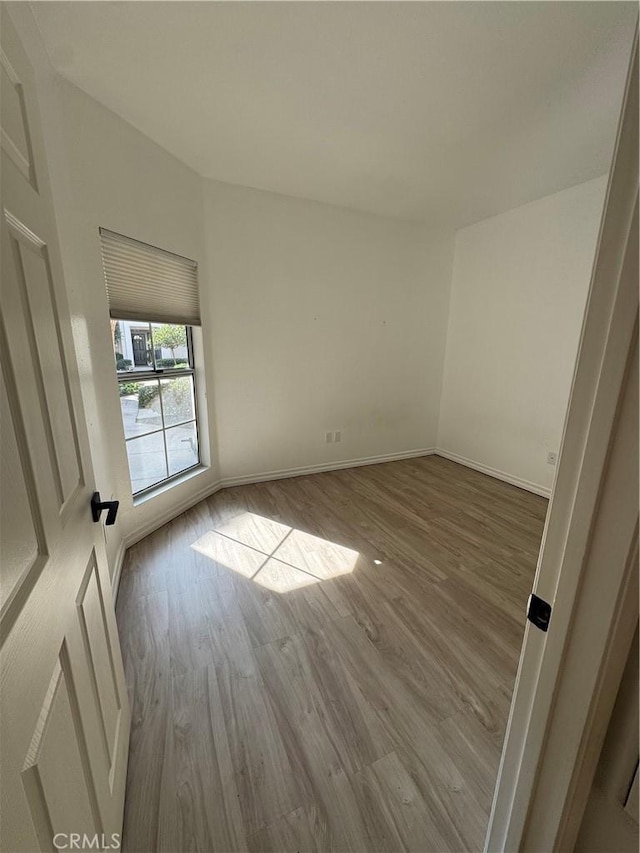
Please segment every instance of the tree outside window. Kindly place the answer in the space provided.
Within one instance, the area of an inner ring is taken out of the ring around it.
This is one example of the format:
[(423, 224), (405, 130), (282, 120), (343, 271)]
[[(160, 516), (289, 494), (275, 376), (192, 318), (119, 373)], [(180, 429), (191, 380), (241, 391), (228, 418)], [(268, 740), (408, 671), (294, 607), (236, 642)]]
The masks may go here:
[(176, 350), (187, 345), (186, 327), (170, 324), (163, 324), (158, 326), (153, 326), (152, 332), (154, 347), (159, 347), (170, 350), (172, 358), (175, 364), (176, 358)]

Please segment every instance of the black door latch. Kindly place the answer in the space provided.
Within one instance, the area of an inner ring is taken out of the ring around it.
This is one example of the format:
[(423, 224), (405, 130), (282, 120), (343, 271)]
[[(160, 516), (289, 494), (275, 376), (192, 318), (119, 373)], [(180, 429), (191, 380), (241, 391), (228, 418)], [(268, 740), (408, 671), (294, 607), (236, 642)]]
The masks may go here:
[(527, 619), (544, 632), (548, 630), (552, 609), (551, 605), (543, 599), (532, 593), (529, 597), (527, 607)]
[(119, 501), (116, 500), (112, 501), (101, 502), (100, 496), (100, 492), (94, 492), (91, 499), (91, 507), (93, 522), (99, 522), (103, 510), (108, 510), (105, 523), (108, 527), (114, 524), (119, 506)]

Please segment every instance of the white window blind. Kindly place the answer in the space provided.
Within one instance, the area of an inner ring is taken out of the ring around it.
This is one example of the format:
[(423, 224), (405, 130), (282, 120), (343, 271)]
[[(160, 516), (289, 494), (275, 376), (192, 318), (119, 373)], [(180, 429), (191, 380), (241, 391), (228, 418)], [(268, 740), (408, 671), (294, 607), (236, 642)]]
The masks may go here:
[(200, 315), (197, 262), (137, 241), (100, 227), (100, 233), (104, 271), (111, 318), (128, 320), (138, 320), (186, 325), (201, 325)]

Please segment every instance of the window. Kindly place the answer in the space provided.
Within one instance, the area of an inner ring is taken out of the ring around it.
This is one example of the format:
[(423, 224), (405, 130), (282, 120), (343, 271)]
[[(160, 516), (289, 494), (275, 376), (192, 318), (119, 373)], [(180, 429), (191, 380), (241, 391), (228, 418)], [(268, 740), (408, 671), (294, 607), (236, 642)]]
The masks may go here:
[(111, 324), (111, 335), (120, 394), (120, 402), (133, 495), (138, 495), (199, 465), (200, 460), (192, 336), (192, 326), (200, 325), (200, 317), (197, 264), (189, 259), (102, 228), (100, 237)]
[(114, 354), (119, 386), (121, 409), (132, 489), (134, 496), (200, 464), (191, 327), (181, 325), (111, 319)]

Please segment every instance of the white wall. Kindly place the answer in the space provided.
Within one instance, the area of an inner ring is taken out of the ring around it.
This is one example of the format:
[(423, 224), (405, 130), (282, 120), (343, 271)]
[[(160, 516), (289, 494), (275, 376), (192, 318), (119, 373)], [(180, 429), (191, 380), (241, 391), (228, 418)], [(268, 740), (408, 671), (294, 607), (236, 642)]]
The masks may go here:
[(547, 453), (559, 449), (603, 205), (606, 180), (604, 176), (460, 230), (456, 237), (438, 443), (443, 450), (544, 490), (551, 487), (555, 469), (547, 463)]
[[(421, 226), (211, 181), (205, 187), (205, 224), (210, 280), (219, 459), (222, 478), (232, 478), (434, 447), (436, 438), (454, 234), (428, 232)], [(325, 431), (341, 430), (341, 444), (325, 444)]]
[[(427, 233), (421, 226), (201, 180), (196, 174), (100, 104), (47, 69), (44, 62), (39, 81), (53, 188), (96, 484), (104, 497), (116, 496), (122, 502), (117, 525), (104, 530), (112, 572), (122, 542), (136, 538), (215, 486), (221, 476), (231, 478), (431, 448), (435, 445), (453, 249), (453, 234)], [(206, 473), (135, 506), (132, 500), (114, 367), (98, 230), (102, 226), (192, 258), (199, 262), (203, 325), (200, 388), (209, 392), (200, 410), (201, 435), (209, 439), (203, 458), (212, 465)], [(326, 430), (342, 430), (342, 442), (328, 446), (323, 441)], [(214, 413), (223, 438), (218, 451)]]
[[(455, 241), (451, 233), (426, 230), (423, 226), (202, 179), (138, 131), (51, 71), (26, 5), (13, 12), (37, 69), (49, 161), (97, 489), (122, 500), (119, 524), (105, 531), (112, 571), (122, 542), (150, 529), (214, 488), (220, 477), (229, 480), (439, 447), (482, 466), (545, 489), (553, 478), (545, 453), (558, 449), (606, 182), (601, 178), (459, 231)], [(200, 267), (203, 331), (200, 349), (200, 391), (209, 391), (200, 408), (204, 461), (212, 463), (206, 472), (135, 507), (132, 500), (114, 367), (98, 234), (100, 225), (195, 259)], [(326, 431), (342, 431), (341, 443), (327, 445), (323, 437)]]
[[(210, 490), (218, 478), (215, 449), (215, 429), (210, 402), (202, 395), (199, 414), (204, 427), (204, 457), (212, 466), (183, 484), (145, 503), (133, 506), (115, 372), (98, 232), (101, 225), (195, 259), (199, 263), (202, 276), (206, 276), (202, 224), (202, 186), (200, 177), (146, 137), (53, 72), (27, 4), (12, 4), (10, 12), (36, 73), (37, 88), (73, 328), (85, 414), (88, 427), (96, 486), (104, 498), (117, 497), (121, 503), (117, 524), (104, 530), (109, 568), (113, 575), (123, 543), (175, 514), (178, 509)], [(199, 344), (200, 374), (210, 360), (209, 334), (202, 335)], [(212, 380), (207, 376), (207, 389), (212, 390)], [(201, 374), (200, 389), (204, 391), (205, 383)], [(202, 297), (206, 314), (206, 291)]]
[[(229, 478), (429, 448), (435, 445), (454, 234), (428, 234), (421, 226), (201, 180), (195, 173), (93, 99), (54, 74), (48, 66), (36, 33), (29, 33), (31, 59), (39, 65), (39, 89), (56, 210), (96, 483), (104, 498), (116, 497), (122, 501), (117, 525), (104, 529), (112, 573), (122, 543), (141, 535), (216, 486), (221, 474)], [(200, 390), (209, 392), (199, 411), (207, 472), (135, 506), (132, 500), (114, 367), (98, 230), (101, 226), (195, 259), (200, 266), (202, 333)], [(326, 430), (342, 430), (342, 441), (334, 446), (323, 443)], [(215, 410), (224, 439), (217, 450)], [(25, 38), (29, 15), (18, 10)]]
[[(110, 562), (119, 544), (118, 537), (140, 533), (217, 480), (216, 466), (152, 500), (133, 505), (113, 357), (98, 230), (101, 226), (198, 261), (200, 278), (207, 280), (203, 243), (201, 180), (195, 173), (107, 109), (59, 77), (55, 88), (63, 131), (71, 206), (64, 205), (59, 212), (63, 258), (74, 318), (76, 345), (83, 378), (83, 394), (90, 435), (97, 488), (106, 496), (113, 494), (121, 501), (121, 520), (112, 531), (107, 531)], [(213, 427), (213, 416), (202, 396), (200, 411), (205, 460), (209, 458), (208, 423)], [(206, 319), (203, 328), (205, 341), (204, 358), (210, 356)], [(202, 307), (206, 315), (206, 293)]]

